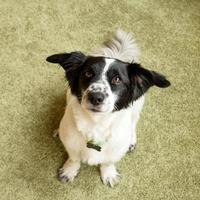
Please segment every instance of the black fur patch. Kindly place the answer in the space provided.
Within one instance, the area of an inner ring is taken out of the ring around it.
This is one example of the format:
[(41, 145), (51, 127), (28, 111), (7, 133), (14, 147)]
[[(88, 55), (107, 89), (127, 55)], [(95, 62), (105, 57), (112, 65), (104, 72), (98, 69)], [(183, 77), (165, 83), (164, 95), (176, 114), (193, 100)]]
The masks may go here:
[(132, 82), (131, 87), (132, 85), (132, 100), (136, 100), (137, 99), (145, 93), (150, 87), (155, 85), (155, 86), (163, 88), (170, 86), (170, 82), (162, 75), (156, 72), (148, 70), (140, 66), (142, 65), (135, 63), (129, 65), (129, 75), (130, 79)]
[[(104, 58), (100, 57), (88, 57), (88, 58), (84, 64), (84, 66), (80, 74), (79, 86), (84, 90), (85, 90), (93, 83), (97, 82), (101, 77), (101, 75), (105, 66), (105, 63)], [(89, 78), (85, 76), (86, 71), (87, 72), (90, 72), (92, 75), (93, 76)]]
[(69, 85), (71, 89), (72, 94), (76, 95), (80, 102), (81, 98), (81, 94), (79, 84), (79, 77), (82, 70), (83, 66), (84, 63), (87, 58), (83, 53), (79, 52), (73, 52), (71, 53), (67, 53), (57, 54), (50, 56), (46, 59), (47, 61), (53, 63), (57, 63), (61, 65), (65, 71), (66, 77), (68, 81)]

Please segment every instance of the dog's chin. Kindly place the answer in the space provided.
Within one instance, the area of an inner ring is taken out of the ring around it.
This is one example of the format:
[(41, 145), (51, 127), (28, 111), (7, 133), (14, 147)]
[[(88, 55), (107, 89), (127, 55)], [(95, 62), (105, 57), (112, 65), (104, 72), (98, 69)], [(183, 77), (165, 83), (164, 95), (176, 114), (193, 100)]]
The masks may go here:
[(107, 113), (108, 111), (107, 110), (103, 110), (96, 108), (90, 108), (88, 109), (91, 113), (92, 112), (99, 114)]
[(85, 109), (83, 110), (85, 110), (91, 113), (98, 114), (102, 114), (111, 113), (113, 109), (109, 107), (99, 106), (101, 107), (98, 106), (84, 105), (81, 106)]

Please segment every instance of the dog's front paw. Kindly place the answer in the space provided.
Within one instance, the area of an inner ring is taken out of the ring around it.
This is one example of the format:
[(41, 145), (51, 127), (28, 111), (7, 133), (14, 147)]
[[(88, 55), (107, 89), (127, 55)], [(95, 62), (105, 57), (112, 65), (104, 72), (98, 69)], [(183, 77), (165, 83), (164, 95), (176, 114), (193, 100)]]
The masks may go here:
[(65, 183), (66, 182), (72, 182), (77, 175), (79, 171), (80, 167), (80, 163), (78, 162), (74, 162), (70, 160), (67, 160), (63, 166), (63, 167), (59, 169), (58, 174), (58, 178), (61, 182)]
[(64, 173), (64, 169), (62, 168), (61, 167), (58, 171), (58, 179), (62, 182), (64, 183), (69, 181), (70, 179), (67, 174)]
[(101, 165), (100, 169), (101, 171), (101, 178), (104, 184), (109, 186), (112, 187), (118, 183), (120, 179), (120, 175), (117, 171), (114, 165)]

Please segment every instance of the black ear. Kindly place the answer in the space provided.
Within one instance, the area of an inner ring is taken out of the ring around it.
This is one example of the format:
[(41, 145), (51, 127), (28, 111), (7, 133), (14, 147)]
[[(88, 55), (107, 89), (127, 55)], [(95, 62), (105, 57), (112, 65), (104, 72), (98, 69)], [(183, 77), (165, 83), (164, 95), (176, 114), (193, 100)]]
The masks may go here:
[(87, 57), (82, 53), (80, 52), (73, 52), (71, 53), (67, 53), (57, 54), (47, 57), (46, 61), (53, 63), (57, 63), (61, 65), (64, 68), (66, 77), (68, 81), (68, 83), (71, 89), (72, 94), (77, 95), (78, 97), (79, 91), (79, 86), (78, 88), (79, 79), (79, 75), (83, 65)]
[(64, 60), (65, 60), (70, 57), (71, 54), (69, 53), (62, 53), (60, 54), (55, 54), (50, 56), (46, 58), (46, 62), (47, 61), (51, 63), (59, 63), (60, 64), (64, 62)]
[(154, 71), (151, 71), (152, 77), (153, 77), (153, 81), (154, 85), (161, 88), (165, 88), (170, 86), (171, 84), (166, 78), (165, 76), (161, 74)]
[(170, 86), (170, 82), (166, 79), (164, 75), (157, 73), (158, 72), (148, 70), (140, 66), (142, 65), (135, 63), (134, 64), (130, 64), (129, 69), (130, 78), (132, 82), (133, 92), (133, 96), (134, 100), (135, 100), (144, 94), (150, 87), (155, 85), (156, 86), (163, 88)]
[(55, 54), (48, 57), (47, 57), (46, 61), (50, 62), (51, 63), (57, 63), (61, 65), (66, 71), (68, 71), (72, 69), (76, 69), (77, 68), (85, 61), (86, 57), (83, 53), (79, 52), (70, 52), (72, 53), (67, 53)]

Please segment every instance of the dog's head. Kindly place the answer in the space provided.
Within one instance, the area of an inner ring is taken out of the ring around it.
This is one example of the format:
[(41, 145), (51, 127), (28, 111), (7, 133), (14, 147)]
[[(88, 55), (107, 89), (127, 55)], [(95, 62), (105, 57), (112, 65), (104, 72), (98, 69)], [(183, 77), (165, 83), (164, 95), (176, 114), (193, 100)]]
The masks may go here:
[(69, 83), (70, 88), (73, 95), (77, 97), (82, 107), (92, 112), (103, 113), (113, 112), (119, 110), (126, 108), (134, 101), (144, 94), (151, 86), (157, 86), (163, 88), (170, 86), (170, 82), (162, 75), (154, 71), (151, 71), (144, 68), (139, 64), (135, 63), (126, 63), (116, 59), (110, 58), (100, 57), (86, 56), (80, 52), (74, 52), (70, 53), (56, 54), (48, 57), (47, 60), (48, 62), (60, 64), (64, 69), (66, 73), (66, 77)]

